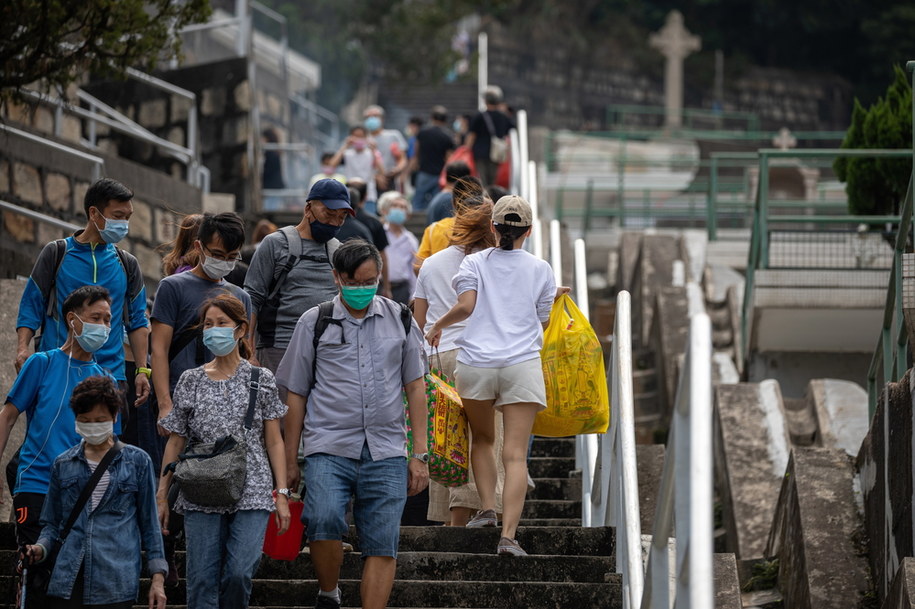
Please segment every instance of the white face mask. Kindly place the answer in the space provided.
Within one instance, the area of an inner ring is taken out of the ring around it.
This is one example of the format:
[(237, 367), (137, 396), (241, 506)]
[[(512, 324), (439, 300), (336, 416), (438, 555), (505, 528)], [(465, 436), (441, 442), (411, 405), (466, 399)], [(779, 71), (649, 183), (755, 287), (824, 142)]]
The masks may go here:
[(202, 263), (202, 267), (205, 273), (212, 279), (217, 281), (222, 279), (227, 275), (235, 268), (236, 262), (235, 260), (227, 261), (221, 260), (205, 255), (204, 262)]
[(75, 428), (76, 433), (86, 440), (87, 443), (93, 445), (99, 445), (105, 442), (109, 437), (113, 435), (113, 421), (109, 421), (97, 423), (89, 423), (76, 421)]

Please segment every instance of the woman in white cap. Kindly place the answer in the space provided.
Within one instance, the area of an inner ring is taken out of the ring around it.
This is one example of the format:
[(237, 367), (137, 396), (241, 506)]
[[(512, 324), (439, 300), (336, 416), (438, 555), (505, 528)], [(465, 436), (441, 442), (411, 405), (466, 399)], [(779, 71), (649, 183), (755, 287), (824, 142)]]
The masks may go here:
[(426, 337), (431, 346), (437, 346), (443, 329), (468, 319), (464, 332), (457, 342), (460, 349), (455, 372), (456, 388), (462, 399), (471, 429), (471, 459), (482, 508), (467, 526), (497, 526), (495, 495), (497, 473), (493, 449), (494, 435), (494, 409), (502, 411), (504, 426), (503, 464), (505, 471), (503, 502), (502, 534), (496, 553), (520, 556), (527, 555), (515, 538), (527, 490), (527, 447), (536, 413), (547, 406), (540, 354), (543, 336), (554, 300), (569, 288), (557, 289), (550, 266), (522, 249), (523, 242), (530, 234), (533, 220), (530, 205), (521, 197), (510, 195), (501, 198), (493, 207), (493, 228), (498, 238), (498, 246), (465, 257), (452, 283), (458, 296), (457, 303), (428, 330)]

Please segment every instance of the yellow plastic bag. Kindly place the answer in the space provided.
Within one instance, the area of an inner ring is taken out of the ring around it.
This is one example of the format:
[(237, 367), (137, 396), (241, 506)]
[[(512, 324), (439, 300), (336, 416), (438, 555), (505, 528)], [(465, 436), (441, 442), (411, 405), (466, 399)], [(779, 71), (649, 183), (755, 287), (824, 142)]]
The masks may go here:
[(609, 399), (601, 345), (592, 327), (570, 297), (566, 294), (553, 304), (548, 327), (545, 332), (541, 356), (546, 388), (547, 408), (537, 414), (532, 433), (539, 436), (560, 437), (606, 432), (610, 419)]

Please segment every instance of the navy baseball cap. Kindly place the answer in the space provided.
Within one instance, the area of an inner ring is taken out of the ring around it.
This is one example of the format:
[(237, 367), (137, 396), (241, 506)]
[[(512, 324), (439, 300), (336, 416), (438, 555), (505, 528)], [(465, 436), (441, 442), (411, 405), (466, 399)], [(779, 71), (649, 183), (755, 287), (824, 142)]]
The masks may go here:
[(351, 206), (347, 187), (337, 180), (332, 178), (326, 178), (317, 181), (312, 187), (305, 201), (317, 200), (321, 201), (327, 208), (335, 210), (340, 209), (348, 209), (351, 215), (355, 215), (355, 212)]

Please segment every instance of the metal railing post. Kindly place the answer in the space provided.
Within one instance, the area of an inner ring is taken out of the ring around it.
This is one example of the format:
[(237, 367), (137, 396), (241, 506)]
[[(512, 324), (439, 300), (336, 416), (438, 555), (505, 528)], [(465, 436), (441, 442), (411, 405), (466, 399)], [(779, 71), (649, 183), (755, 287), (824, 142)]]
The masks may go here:
[(758, 225), (760, 244), (760, 257), (758, 262), (763, 269), (768, 268), (769, 262), (768, 212), (768, 199), (769, 157), (765, 151), (760, 151), (759, 188), (758, 208), (759, 212), (758, 219)]
[(709, 241), (717, 241), (717, 210), (718, 188), (718, 159), (712, 155), (710, 162), (710, 169), (709, 190), (706, 213), (707, 217), (707, 232)]
[(591, 226), (591, 218), (593, 211), (593, 192), (594, 184), (593, 179), (588, 179), (586, 187), (585, 213), (583, 225), (583, 236), (586, 236)]

